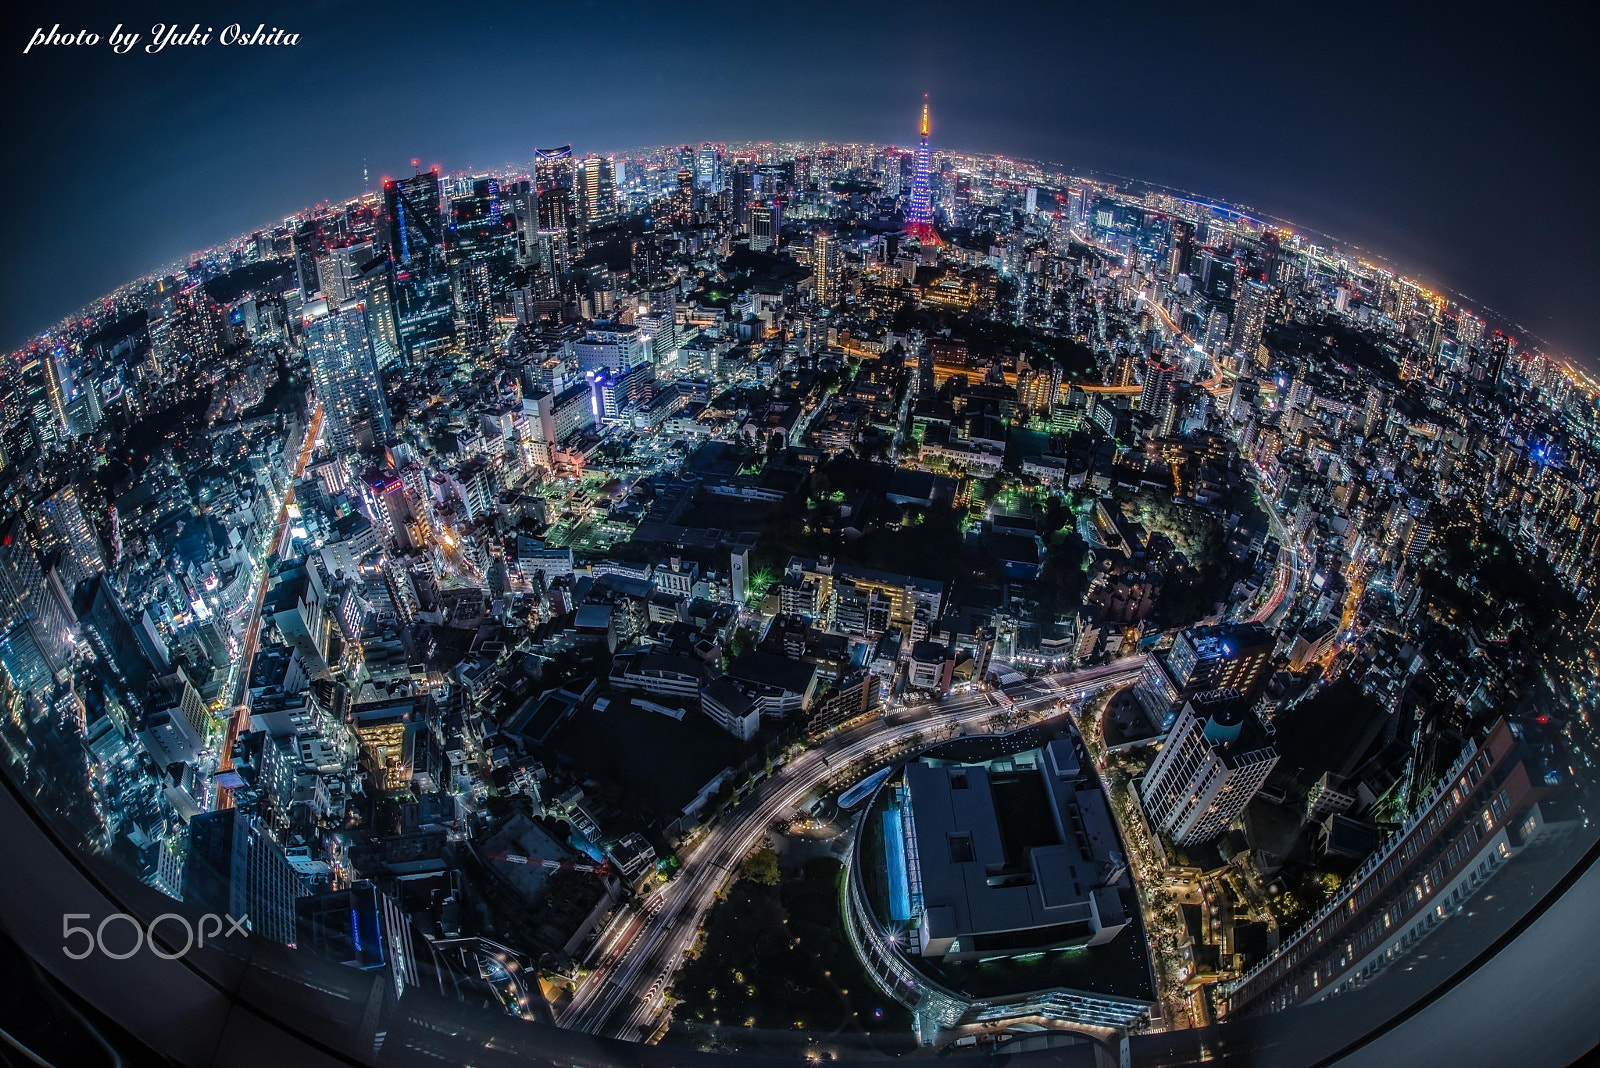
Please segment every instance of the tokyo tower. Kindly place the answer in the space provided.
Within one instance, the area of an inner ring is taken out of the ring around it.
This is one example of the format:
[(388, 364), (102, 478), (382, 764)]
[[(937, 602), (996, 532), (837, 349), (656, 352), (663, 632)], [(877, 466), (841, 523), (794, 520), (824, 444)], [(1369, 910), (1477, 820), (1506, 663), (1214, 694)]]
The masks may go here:
[(917, 238), (924, 244), (943, 245), (933, 225), (929, 176), (930, 162), (929, 133), (929, 105), (925, 94), (920, 127), (920, 140), (916, 151), (914, 176), (907, 219), (907, 234)]

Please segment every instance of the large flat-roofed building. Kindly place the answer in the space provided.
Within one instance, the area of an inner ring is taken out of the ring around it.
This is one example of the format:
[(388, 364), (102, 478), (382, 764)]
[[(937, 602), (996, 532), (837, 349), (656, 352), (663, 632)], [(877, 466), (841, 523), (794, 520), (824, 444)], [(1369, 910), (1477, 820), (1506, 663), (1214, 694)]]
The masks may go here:
[(1106, 796), (1076, 733), (1070, 729), (1045, 742), (1029, 727), (1005, 736), (959, 738), (935, 747), (914, 763), (871, 776), (840, 800), (844, 807), (857, 790), (875, 793), (862, 819), (847, 884), (846, 921), (852, 947), (879, 989), (911, 1010), (922, 1042), (958, 1024), (994, 1025), (1039, 1018), (1100, 1027), (1128, 1028), (1147, 1015), (1156, 998), (1137, 900)]
[[(1082, 771), (1073, 741), (1059, 738), (1042, 749), (1037, 766), (997, 772), (981, 765), (937, 765), (921, 761), (906, 766), (902, 804), (890, 808), (899, 826), (886, 829), (890, 857), (905, 856), (908, 908), (909, 919), (920, 917), (916, 947), (924, 957), (960, 960), (1022, 954), (1111, 941), (1129, 921), (1118, 890), (1128, 879), (1105, 801), (1099, 789), (1077, 789)], [(892, 848), (895, 829), (901, 834), (900, 849)], [(899, 885), (891, 870), (891, 886)]]

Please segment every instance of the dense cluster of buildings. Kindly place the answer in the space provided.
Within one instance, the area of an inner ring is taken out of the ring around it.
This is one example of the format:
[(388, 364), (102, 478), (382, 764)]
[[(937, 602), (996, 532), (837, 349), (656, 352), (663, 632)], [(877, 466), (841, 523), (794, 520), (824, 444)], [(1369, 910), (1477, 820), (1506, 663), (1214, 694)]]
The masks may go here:
[[(887, 701), (1148, 652), (1137, 705), (1163, 744), (1138, 786), (1145, 819), (1180, 849), (1239, 833), (1257, 799), (1377, 830), (1424, 811), (1460, 752), (1510, 750), (1498, 717), (1558, 711), (1593, 665), (1599, 476), (1591, 389), (1576, 372), (1414, 281), (1238, 212), (1157, 192), (1107, 186), (1026, 161), (931, 150), (925, 110), (921, 145), (705, 144), (608, 157), (541, 148), (525, 172), (469, 175), (422, 171), (218, 246), (193, 262), (128, 285), (17, 353), (0, 372), (0, 661), (5, 730), (93, 849), (119, 855), (165, 894), (246, 909), (262, 934), (422, 982), (495, 999), (458, 975), (505, 945), (571, 965), (609, 909), (774, 748), (861, 720)], [(1106, 940), (1126, 921), (1114, 867), (1097, 836), (1001, 857), (984, 772), (936, 768), (906, 777), (916, 826), (1035, 876), (1015, 895), (956, 879), (956, 845), (929, 879), (918, 937), (931, 956), (977, 952), (1007, 931), (1054, 948)], [(577, 729), (587, 721), (636, 715), (691, 748), (728, 747), (726, 766), (640, 801)], [(1335, 681), (1374, 710), (1343, 751), (1290, 761), (1298, 714)], [(1290, 944), (1232, 994), (1237, 1007), (1305, 997), (1304, 981), (1352, 982)], [(1044, 751), (1050, 791), (1071, 793), (1064, 752)], [(1520, 587), (1489, 574), (1514, 559), (1539, 575)], [(1536, 636), (1518, 628), (1534, 597), (1551, 622)], [(1434, 883), (1469, 868), (1488, 847), (1475, 840)], [(356, 948), (350, 923), (366, 924), (391, 951)]]

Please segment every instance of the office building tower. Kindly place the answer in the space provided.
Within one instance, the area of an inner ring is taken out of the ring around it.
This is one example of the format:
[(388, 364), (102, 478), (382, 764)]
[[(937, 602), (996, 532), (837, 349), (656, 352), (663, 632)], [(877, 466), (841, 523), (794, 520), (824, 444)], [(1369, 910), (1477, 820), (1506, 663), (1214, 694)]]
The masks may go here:
[(1549, 779), (1540, 759), (1504, 719), (1499, 719), (1481, 742), (1469, 746), (1393, 836), (1341, 883), (1337, 894), (1265, 960), (1227, 989), (1227, 1015), (1253, 1016), (1316, 1001), (1368, 983), (1415, 951), (1427, 936), (1463, 909), (1531, 844), (1557, 839), (1572, 825), (1561, 818), (1560, 788), (1545, 785), (1566, 778), (1562, 774)]
[(512, 251), (503, 217), (505, 208), (498, 179), (490, 177), (479, 177), (471, 180), (468, 186), (450, 198), (448, 206), (448, 253), (451, 264)]
[(384, 190), (389, 243), (395, 271), (396, 316), (402, 342), (408, 355), (450, 343), (452, 327), (450, 280), (446, 257), (446, 236), (438, 172), (421, 172), (410, 179), (386, 180)]
[(591, 156), (579, 163), (576, 174), (576, 189), (580, 218), (586, 226), (610, 220), (615, 209), (614, 167), (611, 159)]
[(91, 433), (100, 426), (103, 416), (96, 388), (90, 377), (90, 370), (76, 344), (70, 349), (58, 344), (45, 357), (44, 364), (51, 403), (59, 425), (67, 437), (76, 437)]
[(515, 222), (515, 239), (516, 261), (519, 266), (529, 266), (537, 264), (537, 234), (540, 229), (537, 186), (536, 182), (523, 180), (511, 187), (508, 192), (508, 204)]
[(315, 389), (323, 407), (324, 431), (330, 445), (344, 452), (364, 443), (386, 442), (392, 427), (363, 307), (355, 305), (318, 315), (304, 323), (304, 346), (309, 360)]
[(695, 168), (695, 186), (701, 190), (714, 193), (721, 188), (721, 168), (722, 162), (720, 149), (714, 144), (708, 142), (701, 145), (696, 155)]
[[(71, 599), (63, 588), (58, 567), (48, 567), (25, 536), (21, 519), (16, 519), (0, 537), (0, 635), (5, 635), (5, 666), (20, 690), (27, 689), (70, 664), (76, 637), (76, 621), (71, 609)], [(26, 675), (33, 681), (24, 684), (21, 676)]]
[(394, 274), (390, 260), (385, 256), (377, 256), (358, 267), (349, 284), (351, 296), (349, 301), (362, 306), (378, 369), (385, 370), (401, 361), (404, 353), (395, 308)]
[(38, 535), (40, 549), (48, 556), (58, 554), (58, 566), (63, 586), (70, 594), (80, 583), (106, 569), (106, 558), (98, 536), (85, 515), (76, 486), (70, 484), (36, 503), (31, 510), (31, 517)]
[(152, 677), (154, 667), (133, 621), (106, 575), (101, 572), (80, 586), (75, 597), (75, 606), (83, 632), (98, 654), (135, 693), (144, 694)]
[(826, 307), (836, 304), (840, 298), (840, 267), (839, 240), (837, 236), (825, 231), (815, 231), (812, 236), (811, 259), (814, 296), (818, 304)]
[(355, 283), (361, 274), (361, 269), (374, 258), (373, 246), (369, 241), (330, 249), (316, 261), (321, 291), (332, 308), (356, 299)]
[(406, 987), (418, 985), (418, 960), (413, 947), (411, 926), (394, 899), (367, 880), (335, 892), (302, 896), (294, 901), (296, 947), (363, 971), (384, 973), (397, 999)]
[(1191, 628), (1178, 633), (1166, 657), (1165, 666), (1183, 698), (1205, 691), (1224, 689), (1236, 690), (1247, 704), (1254, 700), (1270, 677), (1268, 669), (1276, 643), (1272, 632), (1257, 624), (1228, 624), (1219, 626)]
[(556, 148), (538, 149), (535, 153), (535, 184), (538, 197), (539, 230), (564, 230), (572, 225), (574, 212), (575, 163), (570, 144)]
[(487, 348), (492, 339), (493, 314), (490, 287), (490, 267), (488, 259), (465, 260), (453, 268), (455, 329), (458, 342), (467, 352), (478, 353)]
[(1215, 839), (1240, 817), (1279, 759), (1267, 730), (1235, 689), (1198, 692), (1185, 703), (1144, 779), (1141, 794), (1146, 812), (1154, 823), (1182, 847)]
[(296, 944), (295, 901), (308, 892), (278, 842), (271, 837), (263, 820), (238, 808), (198, 814), (189, 823), (189, 852), (183, 881), (185, 900), (203, 911), (225, 914), (239, 921), (248, 916), (247, 928), (257, 935), (287, 946)]
[(420, 173), (409, 179), (387, 180), (385, 184), (385, 207), (391, 253), (398, 267), (414, 272), (442, 270), (445, 251), (445, 236), (440, 184), (437, 170)]
[(741, 232), (748, 232), (750, 228), (750, 213), (754, 195), (754, 166), (752, 160), (747, 157), (739, 157), (733, 162), (731, 178), (732, 208), (736, 229)]
[(775, 251), (779, 248), (782, 223), (782, 206), (777, 200), (755, 205), (751, 210), (750, 239), (750, 247), (752, 251)]
[(318, 222), (312, 218), (297, 225), (290, 235), (290, 253), (295, 269), (295, 281), (302, 300), (310, 300), (321, 291), (321, 280), (316, 261), (325, 253), (327, 245)]

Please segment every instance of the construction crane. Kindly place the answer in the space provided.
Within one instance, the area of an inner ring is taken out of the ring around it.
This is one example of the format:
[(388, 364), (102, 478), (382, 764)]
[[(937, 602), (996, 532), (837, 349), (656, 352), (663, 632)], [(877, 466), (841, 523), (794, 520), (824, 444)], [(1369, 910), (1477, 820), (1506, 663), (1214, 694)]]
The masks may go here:
[(615, 873), (609, 860), (595, 863), (577, 861), (570, 859), (550, 859), (534, 856), (527, 856), (494, 852), (484, 852), (485, 858), (521, 865), (532, 865), (554, 870), (572, 870), (607, 877)]

